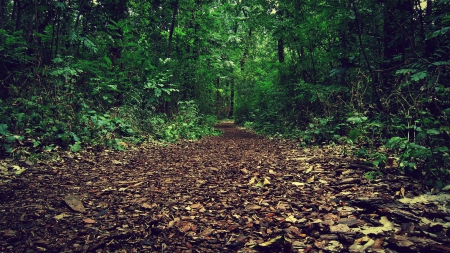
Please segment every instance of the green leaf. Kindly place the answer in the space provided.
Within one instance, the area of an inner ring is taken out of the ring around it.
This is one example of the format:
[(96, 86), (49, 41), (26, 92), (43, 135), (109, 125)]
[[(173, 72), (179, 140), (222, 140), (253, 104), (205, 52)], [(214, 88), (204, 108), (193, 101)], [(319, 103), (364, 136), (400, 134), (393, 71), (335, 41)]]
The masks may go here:
[(361, 123), (367, 120), (369, 118), (362, 116), (364, 117), (351, 117), (347, 119), (347, 122), (356, 123)]
[(75, 153), (81, 150), (82, 148), (81, 144), (80, 142), (76, 142), (76, 143), (72, 145), (68, 145), (70, 146), (70, 150)]
[(8, 129), (7, 131), (8, 126), (5, 124), (0, 124), (0, 135), (5, 135), (9, 134)]
[(440, 147), (435, 147), (433, 150), (433, 152), (440, 152), (444, 153), (449, 151), (449, 148), (444, 146)]
[(397, 137), (393, 137), (384, 145), (388, 148), (394, 148), (398, 146), (401, 146), (399, 145), (407, 140), (404, 138), (403, 138), (396, 136)]
[(16, 135), (13, 135), (9, 136), (5, 139), (9, 142), (13, 142), (12, 141), (18, 140), (20, 141), (24, 139), (24, 137), (22, 136)]
[(442, 112), (446, 115), (450, 115), (450, 108), (446, 108), (448, 109), (444, 109)]
[(440, 134), (440, 131), (435, 129), (429, 129), (425, 132), (427, 132), (427, 134), (432, 135), (436, 135)]
[(359, 130), (355, 128), (353, 129), (349, 132), (349, 138), (354, 142), (356, 142), (358, 137), (359, 137)]
[(155, 88), (154, 91), (156, 97), (160, 97), (162, 93), (162, 90), (158, 88)]
[(416, 73), (411, 76), (411, 80), (413, 81), (417, 81), (416, 82), (420, 80), (425, 79), (427, 77), (427, 73), (426, 71), (423, 71)]
[(104, 59), (108, 66), (112, 66), (112, 62), (109, 57), (105, 56), (104, 55)]

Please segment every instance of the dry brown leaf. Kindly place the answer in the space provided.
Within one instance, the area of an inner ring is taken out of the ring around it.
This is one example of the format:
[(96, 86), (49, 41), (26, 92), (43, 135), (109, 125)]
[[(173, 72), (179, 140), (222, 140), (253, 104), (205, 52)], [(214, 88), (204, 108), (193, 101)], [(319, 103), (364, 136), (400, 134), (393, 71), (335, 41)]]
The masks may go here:
[(185, 233), (189, 231), (193, 226), (193, 224), (189, 222), (183, 222), (181, 227), (179, 227), (179, 231), (183, 233)]
[(86, 218), (82, 220), (84, 221), (84, 222), (88, 224), (92, 224), (97, 222), (96, 221), (92, 219), (88, 218)]
[(152, 209), (153, 207), (153, 206), (147, 203), (143, 203), (141, 206), (146, 209)]
[(199, 203), (196, 203), (189, 206), (193, 209), (200, 209), (204, 206), (203, 205)]
[(250, 204), (252, 205), (249, 205), (245, 208), (248, 210), (257, 210), (261, 209), (261, 206), (254, 204)]
[(79, 198), (80, 197), (78, 197), (74, 195), (67, 195), (64, 200), (67, 205), (74, 211), (84, 213), (86, 212), (86, 210)]

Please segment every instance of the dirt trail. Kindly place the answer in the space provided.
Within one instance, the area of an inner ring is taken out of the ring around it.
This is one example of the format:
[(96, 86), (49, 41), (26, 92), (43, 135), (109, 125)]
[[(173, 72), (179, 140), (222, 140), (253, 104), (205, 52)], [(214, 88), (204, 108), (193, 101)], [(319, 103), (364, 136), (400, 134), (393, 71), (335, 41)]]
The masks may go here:
[[(445, 220), (449, 214), (431, 205), (418, 209), (399, 202), (395, 192), (406, 188), (406, 195), (413, 191), (420, 191), (420, 185), (386, 174), (384, 178), (370, 182), (363, 176), (370, 168), (343, 157), (338, 148), (301, 149), (294, 142), (270, 140), (238, 128), (229, 122), (216, 126), (225, 132), (221, 137), (209, 137), (197, 142), (184, 142), (164, 147), (149, 147), (127, 152), (103, 152), (72, 154), (66, 153), (60, 163), (31, 165), (21, 164), (28, 169), (20, 175), (3, 176), (0, 182), (0, 252), (258, 252), (339, 252), (343, 251), (362, 252), (367, 248), (377, 252), (412, 252), (416, 251), (445, 252), (449, 236)], [(439, 226), (422, 223), (421, 217), (438, 218)]]

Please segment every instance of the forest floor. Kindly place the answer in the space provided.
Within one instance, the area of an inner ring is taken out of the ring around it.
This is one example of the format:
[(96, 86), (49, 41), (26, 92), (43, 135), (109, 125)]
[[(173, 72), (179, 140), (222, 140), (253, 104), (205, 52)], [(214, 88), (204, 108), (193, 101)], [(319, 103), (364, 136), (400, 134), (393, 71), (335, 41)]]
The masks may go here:
[(424, 194), (428, 191), (422, 185), (403, 176), (394, 168), (383, 170), (384, 176), (370, 180), (364, 176), (372, 169), (351, 156), (344, 157), (340, 147), (301, 148), (295, 142), (269, 139), (239, 128), (231, 123), (222, 123), (217, 126), (225, 132), (222, 136), (205, 138), (199, 141), (187, 141), (166, 146), (147, 146), (133, 151), (119, 152), (106, 150), (77, 153), (61, 153), (58, 162), (25, 162), (0, 161), (0, 252), (247, 252), (450, 252), (450, 229), (449, 194)]

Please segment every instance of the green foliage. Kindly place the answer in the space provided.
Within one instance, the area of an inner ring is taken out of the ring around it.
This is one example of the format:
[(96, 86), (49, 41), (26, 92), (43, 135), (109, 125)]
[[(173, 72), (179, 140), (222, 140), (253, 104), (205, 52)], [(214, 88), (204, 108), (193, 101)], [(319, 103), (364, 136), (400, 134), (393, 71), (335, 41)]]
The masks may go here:
[[(399, 167), (404, 169), (405, 173), (418, 178), (423, 179), (429, 184), (435, 187), (442, 185), (450, 180), (450, 173), (448, 165), (450, 164), (450, 156), (448, 147), (444, 146), (427, 147), (410, 141), (406, 138), (402, 138), (397, 136), (389, 139), (385, 146), (399, 155), (400, 162)], [(427, 131), (428, 137), (434, 139), (437, 131)]]
[(368, 171), (370, 172), (366, 172), (364, 176), (366, 179), (373, 180), (383, 176), (383, 173), (379, 171)]
[(171, 120), (166, 121), (164, 120), (159, 120), (159, 124), (154, 125), (154, 134), (160, 139), (172, 142), (182, 139), (187, 139), (196, 140), (202, 138), (203, 136), (216, 135), (221, 134), (212, 127), (216, 122), (216, 118), (209, 116), (203, 116), (199, 115), (198, 108), (194, 101), (180, 101), (178, 104), (178, 114)]
[[(173, 16), (174, 1), (131, 1), (112, 5), (103, 1), (89, 6), (76, 1), (35, 6), (46, 13), (56, 10), (58, 15), (35, 15), (35, 8), (24, 8), (21, 15), (14, 15), (15, 8), (8, 4), (3, 13), (0, 32), (0, 140), (3, 153), (15, 155), (26, 149), (36, 152), (64, 147), (76, 152), (90, 145), (103, 145), (122, 150), (131, 143), (139, 143), (150, 138), (171, 141), (187, 138), (194, 139), (217, 133), (211, 128), (217, 118), (234, 117), (235, 121), (262, 133), (284, 138), (299, 138), (303, 145), (330, 143), (339, 143), (351, 148), (357, 156), (380, 168), (386, 165), (389, 154), (378, 147), (389, 139), (386, 145), (399, 156), (401, 167), (411, 174), (426, 174), (427, 179), (448, 173), (448, 150), (450, 141), (449, 14), (448, 1), (436, 1), (424, 11), (415, 7), (413, 2), (386, 1), (381, 4), (375, 1), (330, 1), (319, 4), (313, 1), (257, 1), (249, 5), (246, 1), (228, 2), (177, 1), (180, 12)], [(30, 31), (30, 21), (33, 15), (33, 27)]]

